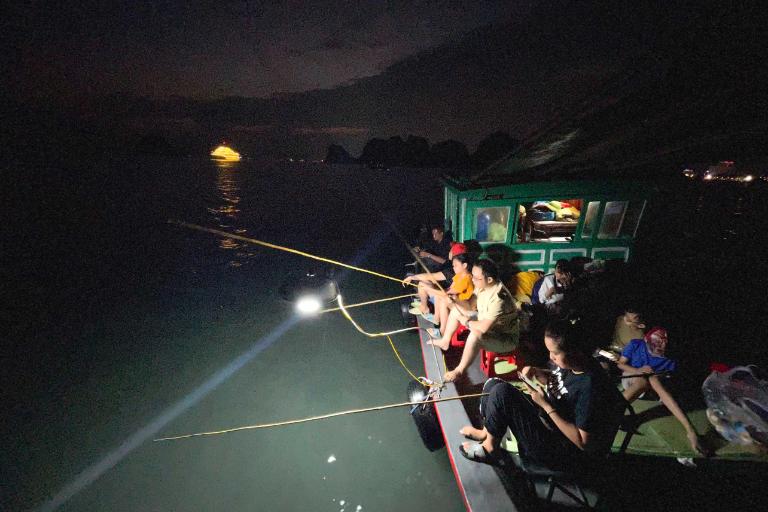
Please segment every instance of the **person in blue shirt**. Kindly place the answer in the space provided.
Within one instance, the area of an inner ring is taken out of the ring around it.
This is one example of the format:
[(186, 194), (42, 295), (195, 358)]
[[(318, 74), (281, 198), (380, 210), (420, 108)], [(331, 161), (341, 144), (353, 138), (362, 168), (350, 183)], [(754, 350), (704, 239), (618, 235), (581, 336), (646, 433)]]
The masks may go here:
[[(626, 375), (636, 375), (640, 373), (653, 374), (664, 372), (674, 372), (677, 368), (676, 362), (665, 355), (668, 342), (668, 335), (666, 330), (660, 327), (654, 327), (645, 334), (643, 339), (634, 339), (622, 350), (622, 354), (617, 363), (618, 368)], [(634, 401), (647, 391), (652, 390), (656, 393), (661, 401), (686, 430), (686, 434), (692, 449), (696, 452), (705, 455), (709, 455), (708, 451), (701, 443), (697, 433), (684, 412), (677, 402), (661, 382), (657, 375), (649, 375), (645, 377), (626, 378), (622, 380), (624, 390), (623, 394), (625, 399), (630, 402)]]

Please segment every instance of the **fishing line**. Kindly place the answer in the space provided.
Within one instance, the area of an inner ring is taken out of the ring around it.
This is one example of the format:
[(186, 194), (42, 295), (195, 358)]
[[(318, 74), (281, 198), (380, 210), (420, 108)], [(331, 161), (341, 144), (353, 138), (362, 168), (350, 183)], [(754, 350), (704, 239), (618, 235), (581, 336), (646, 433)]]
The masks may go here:
[(425, 377), (417, 377), (406, 365), (402, 359), (392, 340), (390, 336), (387, 336), (387, 339), (401, 365), (412, 378), (417, 382), (426, 387), (430, 387), (430, 385)]
[[(153, 439), (154, 442), (177, 440), (194, 437), (220, 435), (239, 431), (260, 429), (284, 426), (314, 421), (347, 415), (384, 410), (393, 408), (422, 405), (426, 402), (420, 401), (405, 402), (352, 410), (338, 412), (305, 418), (272, 423), (244, 426), (216, 431), (203, 432)], [(486, 396), (490, 393), (477, 393), (453, 397), (434, 399), (425, 403), (434, 403), (466, 399)]]
[[(349, 309), (362, 306), (390, 301), (411, 297), (415, 297), (417, 294), (406, 294), (402, 295), (369, 301), (348, 305), (345, 306), (346, 309)], [(321, 314), (338, 311), (342, 308), (336, 307), (323, 310), (318, 312), (318, 314)]]
[(168, 219), (168, 223), (191, 229), (205, 232), (244, 242), (298, 255), (312, 259), (336, 265), (353, 270), (366, 273), (403, 284), (409, 284), (415, 287), (418, 285), (411, 283), (404, 283), (402, 279), (366, 269), (347, 264), (327, 258), (322, 257), (294, 249), (231, 233), (224, 231), (171, 219)]
[(345, 316), (359, 332), (369, 337), (381, 337), (419, 329), (419, 326), (414, 327), (410, 327), (392, 331), (376, 333), (370, 333), (366, 331), (359, 326), (347, 311), (343, 303), (343, 300), (340, 294), (337, 297), (337, 301), (339, 305), (339, 308), (344, 316)]

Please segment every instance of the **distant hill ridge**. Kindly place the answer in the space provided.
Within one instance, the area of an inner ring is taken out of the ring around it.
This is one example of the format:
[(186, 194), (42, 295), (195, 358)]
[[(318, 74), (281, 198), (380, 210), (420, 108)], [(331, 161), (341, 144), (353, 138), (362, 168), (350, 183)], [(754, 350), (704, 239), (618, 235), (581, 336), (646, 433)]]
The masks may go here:
[[(725, 122), (738, 126), (754, 122), (765, 101), (756, 88), (763, 87), (766, 67), (757, 32), (764, 6), (748, 2), (725, 6), (717, 2), (587, 2), (572, 0), (545, 0), (535, 3), (523, 17), (473, 31), (457, 41), (436, 47), (395, 63), (380, 74), (338, 88), (264, 98), (231, 97), (207, 101), (179, 97), (157, 100), (121, 95), (104, 98), (92, 107), (87, 122), (97, 126), (87, 133), (104, 133), (119, 141), (114, 146), (129, 147), (142, 137), (160, 135), (174, 145), (186, 145), (186, 151), (197, 150), (224, 136), (246, 154), (322, 157), (330, 144), (341, 145), (362, 156), (367, 142), (373, 139), (389, 140), (395, 134), (408, 134), (435, 141), (462, 141), (471, 148), (491, 132), (502, 131), (517, 139), (532, 141), (576, 119), (586, 119), (610, 108), (617, 116), (619, 105), (627, 122), (643, 123), (642, 112), (651, 107), (658, 124), (680, 105), (689, 111), (712, 111), (702, 124), (717, 130), (725, 112), (730, 112)], [(734, 94), (750, 100), (742, 105), (731, 102)], [(716, 59), (723, 52), (731, 56), (726, 62)], [(77, 120), (75, 128), (81, 132), (84, 122)], [(613, 127), (623, 121), (613, 114)], [(34, 120), (36, 114), (26, 107), (26, 113)], [(34, 123), (24, 120), (19, 124), (29, 127)]]

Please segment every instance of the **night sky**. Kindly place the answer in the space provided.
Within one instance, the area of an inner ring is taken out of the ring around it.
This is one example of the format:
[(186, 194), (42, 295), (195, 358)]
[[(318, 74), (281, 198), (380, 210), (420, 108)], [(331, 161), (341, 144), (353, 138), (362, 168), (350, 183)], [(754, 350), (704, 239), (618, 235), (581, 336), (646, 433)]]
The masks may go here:
[[(679, 112), (679, 134), (702, 129), (707, 136), (727, 120), (730, 132), (759, 122), (755, 105), (764, 106), (764, 94), (758, 90), (765, 68), (758, 21), (765, 8), (747, 3), (734, 7), (706, 3), (694, 9), (672, 2), (615, 3), (545, 0), (300, 2), (286, 0), (270, 2), (72, 2), (61, 4), (34, 2), (10, 4), (0, 20), (0, 37), (8, 49), (0, 57), (11, 72), (0, 75), (15, 101), (16, 121), (4, 127), (20, 153), (28, 152), (27, 142), (56, 136), (60, 147), (132, 148), (146, 136), (159, 136), (180, 153), (195, 154), (225, 138), (247, 153), (272, 158), (323, 159), (329, 144), (340, 144), (357, 156), (369, 139), (413, 135), (427, 138), (431, 144), (451, 139), (464, 143), (471, 153), (487, 135), (500, 130), (519, 140), (620, 101), (623, 112), (594, 122), (615, 132), (640, 124), (645, 106), (654, 111), (660, 127), (670, 126), (669, 114)], [(49, 112), (64, 108), (63, 121), (51, 124)], [(702, 101), (715, 108), (701, 109)], [(706, 121), (693, 119), (708, 113)]]
[(375, 75), (398, 60), (425, 49), (453, 40), (476, 27), (507, 20), (525, 7), (510, 0), (399, 1), (350, 1), (334, 0), (318, 2), (282, 1), (166, 1), (144, 2), (123, 1), (41, 2), (15, 2), (5, 8), (5, 32), (17, 61), (16, 86), (31, 95), (60, 95), (126, 92), (153, 97), (180, 95), (204, 99), (225, 96), (267, 97), (273, 94), (333, 87), (359, 78)]

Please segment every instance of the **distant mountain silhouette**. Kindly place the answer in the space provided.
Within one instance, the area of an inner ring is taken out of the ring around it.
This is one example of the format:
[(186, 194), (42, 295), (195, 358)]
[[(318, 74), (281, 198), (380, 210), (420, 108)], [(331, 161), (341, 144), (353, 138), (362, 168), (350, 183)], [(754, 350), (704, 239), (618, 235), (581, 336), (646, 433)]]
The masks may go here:
[[(333, 89), (281, 95), (266, 99), (233, 97), (205, 102), (178, 97), (160, 101), (117, 95), (90, 108), (99, 116), (97, 133), (121, 142), (105, 146), (130, 147), (147, 134), (157, 134), (182, 151), (195, 152), (224, 137), (245, 154), (279, 158), (286, 156), (320, 158), (331, 144), (343, 145), (353, 153), (364, 153), (367, 140), (388, 140), (393, 134), (412, 134), (434, 141), (459, 140), (471, 148), (491, 132), (501, 130), (529, 144), (577, 119), (587, 120), (608, 108), (612, 113), (593, 117), (591, 132), (595, 140), (610, 142), (629, 121), (640, 132), (662, 129), (677, 110), (676, 138), (686, 133), (721, 132), (726, 125), (735, 128), (754, 122), (765, 109), (764, 89), (766, 68), (759, 22), (763, 8), (759, 3), (722, 6), (715, 2), (585, 2), (574, 0), (542, 0), (524, 17), (473, 31), (460, 40), (428, 50), (394, 64), (379, 75)], [(402, 140), (384, 160), (396, 157), (415, 163), (425, 159), (424, 145)], [(474, 159), (466, 165), (488, 165), (496, 155), (489, 153), (479, 161)], [(699, 121), (686, 126), (682, 119), (703, 113)], [(642, 141), (643, 135), (627, 137)], [(654, 113), (648, 120), (643, 112)]]
[(459, 141), (449, 140), (438, 142), (430, 147), (428, 140), (422, 137), (409, 136), (405, 141), (397, 135), (388, 139), (373, 138), (367, 142), (359, 158), (353, 158), (341, 145), (333, 144), (328, 147), (324, 162), (330, 164), (342, 164), (361, 163), (371, 167), (429, 167), (459, 170), (465, 172), (472, 168), (481, 169), (505, 156), (518, 146), (519, 142), (504, 132), (495, 132), (481, 141), (476, 152), (470, 155), (465, 145)]

